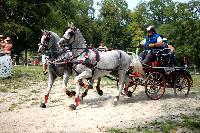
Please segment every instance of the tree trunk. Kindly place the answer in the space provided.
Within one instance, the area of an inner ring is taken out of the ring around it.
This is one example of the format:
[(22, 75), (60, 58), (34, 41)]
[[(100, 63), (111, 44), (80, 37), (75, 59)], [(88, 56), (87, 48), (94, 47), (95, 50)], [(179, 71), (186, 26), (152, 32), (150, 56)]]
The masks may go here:
[(25, 52), (24, 65), (25, 66), (26, 66), (28, 62), (27, 61), (27, 50), (26, 48)]

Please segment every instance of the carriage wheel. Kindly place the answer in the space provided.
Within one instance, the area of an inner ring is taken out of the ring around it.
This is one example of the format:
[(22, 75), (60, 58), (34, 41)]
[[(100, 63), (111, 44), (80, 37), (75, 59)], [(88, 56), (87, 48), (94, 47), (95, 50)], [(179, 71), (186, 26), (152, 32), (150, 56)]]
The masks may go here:
[(174, 94), (180, 97), (188, 96), (190, 89), (191, 85), (191, 81), (188, 77), (184, 75), (179, 75), (181, 76), (178, 76), (174, 83)]
[(165, 78), (164, 77), (161, 73), (157, 72), (152, 72), (154, 73), (150, 73), (147, 78), (145, 84), (145, 92), (148, 97), (153, 100), (157, 100), (164, 95), (166, 86)]
[(132, 80), (131, 80), (127, 85), (126, 84), (124, 89), (125, 93), (127, 93), (127, 96), (130, 97), (132, 96), (132, 93), (136, 90), (138, 83), (139, 85), (138, 81), (134, 81)]

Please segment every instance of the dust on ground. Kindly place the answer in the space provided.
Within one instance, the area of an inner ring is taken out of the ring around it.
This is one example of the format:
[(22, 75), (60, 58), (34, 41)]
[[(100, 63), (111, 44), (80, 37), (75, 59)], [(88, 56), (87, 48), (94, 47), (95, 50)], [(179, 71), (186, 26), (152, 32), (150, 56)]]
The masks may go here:
[(77, 108), (77, 110), (71, 111), (68, 106), (73, 103), (74, 99), (67, 97), (64, 93), (62, 89), (62, 81), (56, 81), (53, 87), (47, 107), (48, 108), (40, 108), (41, 97), (42, 99), (44, 97), (42, 93), (46, 86), (45, 82), (38, 83), (34, 83), (29, 86), (25, 89), (20, 90), (20, 89), (5, 93), (0, 93), (0, 131), (3, 132), (63, 132), (70, 132), (68, 133), (77, 132), (104, 132), (111, 128), (118, 128), (123, 129), (136, 127), (144, 125), (152, 121), (165, 118), (170, 118), (175, 119), (182, 114), (189, 115), (195, 113), (199, 115), (200, 114), (198, 110), (196, 110), (200, 108), (199, 100), (200, 102), (200, 96), (195, 95), (195, 91), (191, 90), (191, 94), (186, 98), (178, 98), (174, 96), (171, 89), (167, 89), (164, 97), (159, 100), (152, 100), (148, 99), (144, 92), (144, 88), (141, 86), (137, 89), (132, 98), (129, 98), (125, 96), (121, 96), (117, 106), (113, 106), (112, 102), (117, 90), (112, 86), (108, 86), (104, 85), (102, 89), (104, 93), (104, 96), (99, 96), (95, 90), (89, 90), (88, 94), (85, 98), (82, 105)]

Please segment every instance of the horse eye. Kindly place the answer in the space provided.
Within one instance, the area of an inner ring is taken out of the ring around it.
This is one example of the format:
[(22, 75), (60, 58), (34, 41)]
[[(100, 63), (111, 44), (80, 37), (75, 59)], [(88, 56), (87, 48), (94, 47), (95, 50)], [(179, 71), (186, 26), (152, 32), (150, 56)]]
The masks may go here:
[(73, 36), (74, 34), (74, 32), (72, 31), (68, 33), (71, 35), (69, 36)]

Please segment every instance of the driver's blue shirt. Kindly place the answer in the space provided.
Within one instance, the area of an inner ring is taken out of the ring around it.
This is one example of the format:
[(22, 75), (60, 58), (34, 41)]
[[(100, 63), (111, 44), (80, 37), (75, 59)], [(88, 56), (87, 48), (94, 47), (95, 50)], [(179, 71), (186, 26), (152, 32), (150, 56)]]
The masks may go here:
[(157, 49), (161, 49), (167, 47), (165, 45), (158, 47), (154, 48), (150, 48), (149, 45), (151, 43), (155, 43), (153, 44), (157, 43), (157, 39), (160, 35), (161, 39), (163, 37), (159, 34), (155, 33), (153, 33), (152, 36), (147, 36), (146, 39), (145, 48), (146, 50)]

